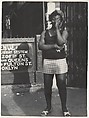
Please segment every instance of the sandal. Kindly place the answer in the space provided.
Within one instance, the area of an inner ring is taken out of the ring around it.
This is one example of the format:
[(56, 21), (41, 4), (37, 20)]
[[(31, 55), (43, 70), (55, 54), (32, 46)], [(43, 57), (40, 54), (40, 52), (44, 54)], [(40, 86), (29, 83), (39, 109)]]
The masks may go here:
[(51, 112), (51, 108), (49, 111), (46, 107), (46, 109), (42, 111), (41, 116), (46, 116)]
[(66, 116), (64, 117), (69, 116), (70, 118), (71, 115), (69, 111), (65, 111), (67, 112), (63, 112), (63, 116)]

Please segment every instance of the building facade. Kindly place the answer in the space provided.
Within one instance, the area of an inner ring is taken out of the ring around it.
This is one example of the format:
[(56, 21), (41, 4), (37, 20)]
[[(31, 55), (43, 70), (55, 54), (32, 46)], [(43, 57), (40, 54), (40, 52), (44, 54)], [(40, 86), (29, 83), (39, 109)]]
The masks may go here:
[[(68, 57), (67, 57), (69, 69), (67, 81), (67, 86), (87, 87), (87, 61), (88, 33), (88, 3), (86, 2), (24, 2), (10, 2), (6, 1), (8, 2), (2, 2), (2, 38), (1, 61), (2, 65), (1, 69), (2, 79), (2, 84), (9, 84), (7, 83), (13, 84), (14, 82), (14, 77), (16, 78), (17, 77), (18, 78), (17, 71), (18, 70), (18, 72), (23, 72), (21, 71), (25, 69), (19, 70), (18, 69), (22, 67), (19, 66), (14, 72), (15, 74), (12, 73), (10, 69), (10, 65), (13, 61), (10, 64), (7, 60), (11, 61), (10, 60), (10, 56), (9, 55), (13, 56), (16, 55), (15, 49), (16, 50), (18, 50), (18, 47), (21, 47), (19, 52), (24, 51), (31, 52), (32, 66), (30, 65), (30, 61), (26, 62), (29, 63), (29, 68), (27, 65), (27, 72), (29, 76), (26, 78), (33, 78), (35, 79), (28, 81), (28, 80), (24, 83), (27, 83), (31, 81), (37, 82), (41, 81), (42, 75), (42, 54), (40, 50), (38, 48), (38, 43), (41, 32), (47, 28), (50, 28), (49, 14), (56, 9), (60, 9), (64, 12), (65, 18), (66, 27), (70, 28), (69, 29), (68, 46)], [(28, 58), (23, 56), (23, 55), (27, 56), (27, 53), (22, 53), (21, 57), (22, 55), (23, 61), (23, 62), (19, 62), (23, 64), (22, 68), (25, 67), (24, 66), (24, 61), (29, 60)], [(40, 80), (36, 78), (39, 78), (36, 76), (40, 76)], [(26, 50), (26, 46), (30, 48)], [(6, 71), (5, 68), (9, 68)], [(20, 82), (15, 81), (19, 84)], [(15, 67), (12, 67), (12, 71), (13, 69)], [(18, 80), (21, 81), (25, 81), (23, 80)], [(6, 65), (5, 63), (7, 63), (7, 67)]]

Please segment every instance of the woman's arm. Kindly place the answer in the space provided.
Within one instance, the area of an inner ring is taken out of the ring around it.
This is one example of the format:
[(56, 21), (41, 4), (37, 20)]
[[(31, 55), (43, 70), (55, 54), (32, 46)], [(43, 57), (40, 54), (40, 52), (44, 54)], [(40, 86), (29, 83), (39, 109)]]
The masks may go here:
[(59, 29), (57, 28), (56, 27), (57, 37), (57, 41), (59, 46), (61, 46), (66, 43), (67, 43), (67, 40), (68, 34), (67, 30), (64, 30), (62, 34), (62, 36)]
[[(66, 43), (67, 43), (67, 41), (68, 33), (66, 29), (65, 28), (62, 34), (60, 32), (60, 28), (62, 25), (62, 21), (61, 23), (57, 20), (55, 25), (57, 34), (57, 41), (59, 46), (61, 46)], [(59, 23), (60, 23), (60, 24), (59, 25)]]
[(67, 42), (68, 34), (68, 33), (67, 29), (64, 29), (63, 33), (62, 34), (63, 39), (66, 45)]
[(60, 48), (57, 44), (45, 44), (45, 39), (44, 41), (45, 36), (45, 32), (47, 31), (43, 31), (40, 38), (38, 45), (39, 49), (42, 50), (57, 49), (61, 49)]

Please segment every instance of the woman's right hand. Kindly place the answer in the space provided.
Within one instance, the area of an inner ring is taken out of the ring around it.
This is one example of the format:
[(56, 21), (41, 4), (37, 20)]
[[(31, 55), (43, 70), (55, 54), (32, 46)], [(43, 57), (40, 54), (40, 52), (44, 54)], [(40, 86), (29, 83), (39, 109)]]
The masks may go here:
[(63, 46), (59, 46), (56, 44), (54, 44), (54, 48), (58, 50), (62, 50), (64, 48), (64, 44)]
[(59, 48), (61, 47), (56, 44), (54, 44), (54, 48), (57, 49), (61, 49)]

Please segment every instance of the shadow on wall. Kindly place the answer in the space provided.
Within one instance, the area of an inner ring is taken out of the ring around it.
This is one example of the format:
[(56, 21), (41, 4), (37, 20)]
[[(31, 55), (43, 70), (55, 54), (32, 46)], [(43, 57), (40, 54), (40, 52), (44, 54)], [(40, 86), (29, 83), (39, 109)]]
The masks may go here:
[(29, 53), (29, 46), (27, 42), (24, 42), (20, 44), (17, 49), (18, 54), (17, 55), (15, 59), (16, 59), (16, 63), (18, 67), (18, 69), (14, 71), (12, 71), (14, 75), (14, 79), (13, 84), (30, 84), (29, 72), (28, 71), (29, 64), (28, 64), (29, 62), (31, 67), (32, 65)]

